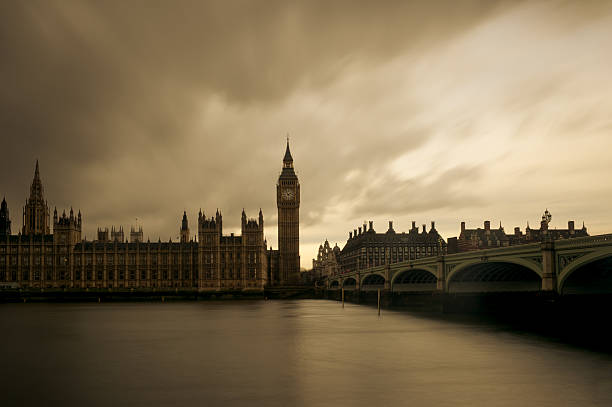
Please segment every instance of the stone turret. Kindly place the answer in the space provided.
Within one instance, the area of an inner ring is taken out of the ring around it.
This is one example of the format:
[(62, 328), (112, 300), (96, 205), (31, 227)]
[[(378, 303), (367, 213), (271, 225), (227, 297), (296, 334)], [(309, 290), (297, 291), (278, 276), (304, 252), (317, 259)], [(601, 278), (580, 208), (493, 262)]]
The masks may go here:
[(78, 217), (75, 217), (72, 207), (68, 216), (64, 210), (61, 217), (57, 217), (57, 210), (55, 207), (54, 211), (53, 238), (55, 243), (62, 245), (64, 244), (73, 245), (81, 241), (82, 219), (81, 220), (80, 210)]
[(109, 230), (106, 226), (106, 228), (102, 228), (98, 227), (97, 232), (97, 240), (101, 242), (108, 242), (110, 241), (109, 234)]
[(4, 197), (0, 207), (0, 236), (4, 236), (11, 235), (11, 222), (10, 220), (8, 206)]
[(183, 243), (188, 242), (190, 238), (190, 233), (188, 225), (188, 221), (186, 213), (186, 211), (184, 211), (184, 212), (181, 225), (180, 234), (180, 241)]
[(142, 226), (132, 226), (130, 232), (130, 243), (136, 243), (143, 242), (143, 231)]
[(111, 228), (111, 240), (115, 242), (118, 242), (123, 243), (125, 239), (124, 236), (124, 232), (122, 226), (120, 226), (117, 230), (113, 225)]

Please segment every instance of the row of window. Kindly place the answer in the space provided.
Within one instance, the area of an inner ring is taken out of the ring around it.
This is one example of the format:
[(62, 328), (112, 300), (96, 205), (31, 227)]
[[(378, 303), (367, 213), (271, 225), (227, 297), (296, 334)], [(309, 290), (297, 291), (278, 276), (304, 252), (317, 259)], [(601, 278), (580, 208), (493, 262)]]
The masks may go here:
[(368, 253), (366, 254), (377, 253), (397, 253), (420, 252), (430, 252), (433, 250), (438, 250), (438, 245), (420, 245), (416, 246), (394, 247), (375, 247), (361, 248), (361, 254)]
[[(19, 246), (15, 245), (10, 246), (0, 246), (0, 254), (9, 252), (13, 253), (17, 253)], [(43, 252), (43, 251), (41, 246), (34, 246), (32, 252), (35, 253), (39, 253)], [(53, 253), (53, 246), (48, 244), (45, 248), (44, 252), (49, 253)], [(22, 253), (30, 253), (30, 246), (22, 245)], [(66, 250), (66, 247), (62, 247), (61, 249)]]
[[(104, 280), (106, 275), (106, 279), (111, 280), (117, 279), (122, 280), (127, 279), (134, 281), (138, 276), (140, 280), (147, 280), (147, 273), (143, 270), (139, 272), (133, 271), (126, 272), (122, 269), (116, 273), (113, 271), (104, 272), (100, 270), (95, 272), (91, 271), (84, 272), (80, 270), (76, 270), (73, 278), (77, 281), (84, 279), (87, 281)], [(44, 274), (37, 270), (30, 272), (26, 270), (21, 272), (20, 278), (15, 271), (8, 273), (0, 270), (0, 281), (26, 281), (31, 279), (38, 282), (44, 276), (46, 280), (71, 280), (70, 272), (61, 271), (56, 273), (55, 278), (52, 271), (48, 271)], [(156, 280), (160, 278), (164, 280), (190, 280), (192, 275), (191, 271), (184, 271), (180, 273), (177, 271), (171, 272), (165, 271), (161, 272), (151, 271), (150, 280)], [(197, 270), (193, 275), (196, 280), (198, 277)]]
[[(137, 271), (133, 270), (129, 271), (121, 270), (115, 272), (111, 270), (106, 273), (101, 270), (95, 271), (89, 271), (75, 270), (74, 275), (74, 281), (92, 281), (115, 280), (116, 277), (119, 280), (136, 280), (137, 278), (141, 280), (190, 280), (193, 275), (194, 280), (200, 278), (197, 269), (193, 274), (189, 271), (185, 270), (181, 273), (177, 270), (170, 272), (165, 270), (160, 272), (154, 271), (150, 271), (150, 278), (145, 270)], [(35, 281), (39, 281), (44, 277), (47, 281), (57, 280), (61, 281), (66, 280), (71, 280), (71, 276), (69, 272), (59, 271), (54, 275), (52, 271), (48, 271), (44, 274), (38, 270), (30, 272), (26, 270), (20, 273), (20, 277), (16, 271), (10, 272), (0, 271), (0, 281), (27, 281), (31, 279)], [(223, 280), (228, 279), (241, 279), (240, 270), (226, 269), (228, 270), (221, 270), (219, 278)], [(248, 269), (246, 278), (252, 280), (257, 280), (257, 274), (256, 269)], [(216, 273), (212, 271), (208, 271), (203, 274), (204, 279), (211, 280), (217, 280)]]
[[(31, 252), (36, 254), (37, 253), (45, 253), (49, 254), (53, 253), (53, 247), (55, 246), (48, 244), (50, 245), (42, 246), (38, 245), (34, 246), (24, 245), (9, 245), (11, 246), (4, 245), (0, 246), (0, 254), (9, 253), (17, 253), (20, 246), (21, 248), (21, 253), (27, 254)], [(68, 251), (68, 246), (58, 246), (56, 251), (64, 253)], [(160, 252), (156, 251), (151, 251), (150, 254), (151, 256), (155, 256)], [(183, 253), (189, 255), (193, 252), (189, 251), (187, 252)], [(147, 252), (145, 251), (140, 251), (141, 255)], [(130, 249), (129, 253), (134, 253), (134, 251)], [(101, 250), (97, 253), (103, 253)], [(125, 253), (127, 252), (123, 251)]]
[[(75, 254), (75, 264), (80, 266), (82, 262), (87, 265), (92, 265), (95, 259), (95, 264), (100, 265), (104, 265), (104, 255), (86, 255), (83, 260), (81, 256)], [(175, 255), (169, 256), (163, 253), (160, 257), (159, 264), (168, 264), (179, 265), (179, 256)], [(145, 256), (127, 255), (128, 264), (132, 265), (139, 264), (147, 264), (147, 259)], [(10, 265), (16, 265), (19, 256), (13, 255), (8, 256), (0, 255), (0, 266), (5, 264), (8, 258)], [(239, 252), (235, 257), (230, 253), (221, 256), (221, 263), (235, 261), (239, 262), (241, 257)], [(255, 264), (259, 262), (259, 254), (254, 252), (249, 252), (247, 258), (248, 264)], [(57, 265), (68, 264), (69, 262), (68, 257), (59, 256), (55, 256)], [(203, 254), (204, 263), (210, 264), (214, 263), (214, 254)], [(42, 264), (43, 260), (42, 256), (38, 255), (32, 257), (33, 264), (38, 265)], [(115, 264), (115, 255), (106, 255), (106, 264), (111, 265)], [(181, 264), (190, 264), (192, 260), (191, 256), (182, 255)], [(122, 254), (116, 256), (116, 260), (117, 264), (125, 264), (126, 257)], [(50, 267), (53, 263), (53, 256), (44, 256), (44, 263)], [(30, 256), (21, 256), (23, 265), (30, 265)], [(158, 257), (153, 255), (150, 259), (149, 264), (154, 265), (158, 264)]]

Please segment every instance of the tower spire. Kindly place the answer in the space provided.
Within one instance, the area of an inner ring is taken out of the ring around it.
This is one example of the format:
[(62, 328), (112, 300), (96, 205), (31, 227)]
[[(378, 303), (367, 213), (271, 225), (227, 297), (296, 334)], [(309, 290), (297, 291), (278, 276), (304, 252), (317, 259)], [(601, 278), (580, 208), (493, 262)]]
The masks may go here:
[(26, 201), (23, 212), (23, 227), (22, 232), (24, 235), (29, 234), (49, 234), (49, 210), (46, 202), (44, 199), (44, 192), (42, 183), (40, 178), (39, 163), (37, 158), (36, 162), (34, 175), (30, 189), (30, 196)]
[(182, 217), (182, 221), (181, 230), (187, 230), (188, 228), (188, 221), (185, 209)]
[(286, 151), (284, 156), (283, 161), (285, 163), (291, 162), (292, 164), (293, 160), (290, 152), (289, 141), (289, 137), (287, 137)]
[(40, 180), (39, 163), (36, 159), (35, 173), (32, 181), (30, 193), (30, 200), (38, 201), (43, 202), (44, 200), (43, 196), (44, 194), (41, 179)]

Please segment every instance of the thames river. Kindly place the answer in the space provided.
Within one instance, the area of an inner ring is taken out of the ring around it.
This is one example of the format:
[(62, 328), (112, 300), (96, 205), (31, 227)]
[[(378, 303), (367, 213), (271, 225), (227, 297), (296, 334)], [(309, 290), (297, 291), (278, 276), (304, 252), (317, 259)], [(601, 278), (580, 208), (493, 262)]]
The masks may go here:
[(242, 301), (155, 303), (37, 304), (0, 304), (1, 405), (125, 406), (533, 406), (612, 406), (612, 356), (575, 347), (540, 336), (512, 330), (500, 325), (384, 310), (379, 318), (375, 308), (320, 300), (293, 301)]

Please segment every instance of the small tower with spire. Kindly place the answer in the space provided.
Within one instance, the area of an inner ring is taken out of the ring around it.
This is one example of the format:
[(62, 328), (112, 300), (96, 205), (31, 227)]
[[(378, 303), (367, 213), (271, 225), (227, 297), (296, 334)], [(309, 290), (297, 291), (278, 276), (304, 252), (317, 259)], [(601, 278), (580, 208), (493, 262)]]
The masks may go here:
[(181, 227), (180, 232), (180, 241), (183, 243), (189, 242), (190, 237), (190, 233), (188, 225), (188, 221), (186, 213), (186, 211), (185, 210), (182, 219)]
[(39, 171), (39, 164), (37, 159), (36, 164), (34, 177), (30, 189), (30, 195), (25, 204), (23, 211), (23, 225), (22, 234), (26, 235), (39, 234), (49, 234), (50, 232), (49, 217), (50, 219), (49, 211), (47, 203), (44, 199), (44, 193)]
[(11, 235), (11, 223), (9, 215), (9, 208), (4, 197), (0, 206), (0, 236), (6, 236)]

